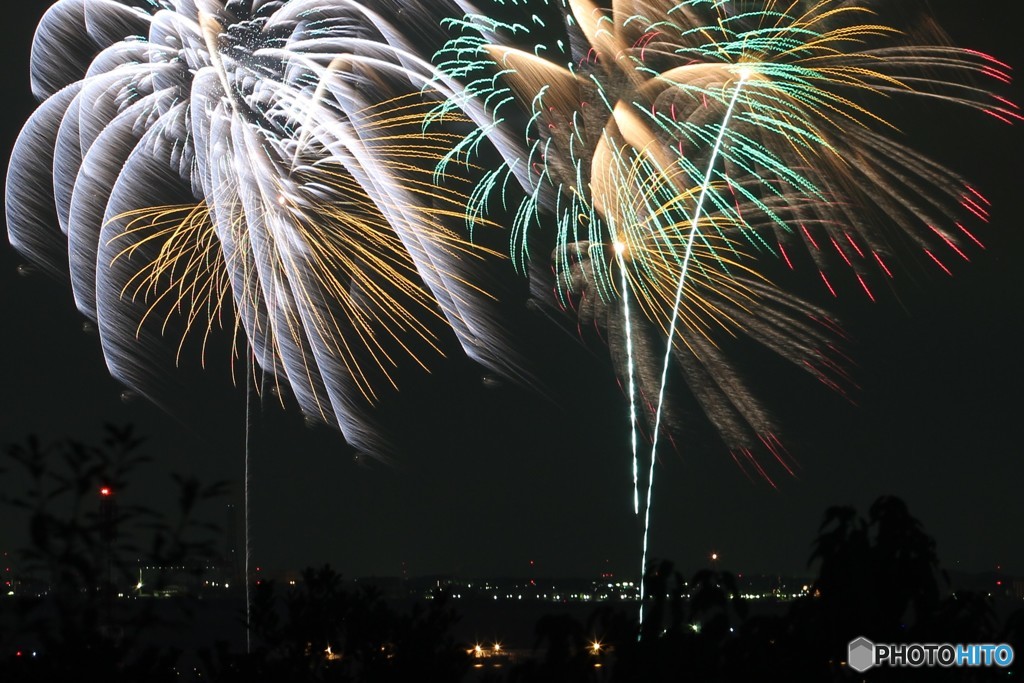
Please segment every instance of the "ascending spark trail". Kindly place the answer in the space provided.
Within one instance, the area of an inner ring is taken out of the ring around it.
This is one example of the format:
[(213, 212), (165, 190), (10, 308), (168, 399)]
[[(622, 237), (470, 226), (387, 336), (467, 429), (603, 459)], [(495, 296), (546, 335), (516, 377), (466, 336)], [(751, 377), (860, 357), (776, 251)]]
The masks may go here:
[(244, 453), (244, 472), (243, 476), (244, 498), (243, 503), (245, 547), (244, 564), (246, 616), (246, 653), (251, 655), (252, 613), (252, 592), (250, 567), (252, 552), (250, 530), (250, 466), (252, 439), (253, 419), (255, 404), (254, 398), (255, 386), (253, 375), (255, 371), (255, 362), (251, 350), (247, 359), (246, 373), (247, 377), (246, 394), (246, 423)]
[(639, 515), (639, 473), (637, 423), (633, 353), (629, 303), (628, 284), (624, 254), (627, 244), (623, 242), (616, 242), (614, 248), (621, 274), (621, 287), (623, 300), (626, 342), (628, 389), (630, 403), (631, 445), (633, 457), (634, 513)]
[[(656, 454), (668, 370), (678, 316), (683, 294), (686, 277), (704, 201), (707, 195), (716, 160), (720, 150), (728, 124), (743, 86), (751, 74), (744, 68), (739, 71), (739, 80), (726, 111), (715, 143), (711, 155), (694, 212), (684, 255), (669, 326), (652, 438), (652, 446), (648, 478), (640, 582), (640, 595), (639, 624), (642, 630), (644, 611), (644, 594), (650, 523)], [(627, 317), (627, 331), (629, 322)]]

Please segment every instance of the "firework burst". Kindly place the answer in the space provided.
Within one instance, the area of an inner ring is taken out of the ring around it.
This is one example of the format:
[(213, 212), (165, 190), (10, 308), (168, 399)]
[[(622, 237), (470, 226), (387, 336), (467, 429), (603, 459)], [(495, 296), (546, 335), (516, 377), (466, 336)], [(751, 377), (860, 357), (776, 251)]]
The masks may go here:
[(434, 169), (469, 129), (465, 114), (445, 117), (424, 129), (425, 116), (450, 94), (428, 58), (444, 41), (440, 20), (455, 10), (444, 2), (423, 6), (395, 1), (327, 2), (60, 0), (44, 15), (35, 37), (32, 59), (32, 88), (43, 103), (24, 128), (12, 156), (7, 185), (7, 216), (11, 243), (52, 272), (69, 272), (76, 304), (97, 323), (107, 364), (115, 378), (144, 393), (159, 396), (165, 361), (159, 355), (178, 334), (205, 340), (222, 326), (244, 339), (257, 364), (292, 391), (307, 416), (338, 426), (352, 445), (374, 453), (382, 450), (382, 436), (373, 424), (371, 406), (404, 366), (427, 365), (453, 344), (488, 368), (507, 375), (521, 372), (491, 288), (501, 261), (486, 245), (485, 220), (472, 242), (463, 222), (471, 169), (459, 168), (439, 178)]
[(908, 33), (887, 25), (867, 1), (614, 0), (600, 5), (589, 0), (556, 0), (512, 3), (524, 11), (502, 15), (469, 11), (456, 23), (463, 32), (436, 57), (443, 70), (467, 83), (462, 95), (487, 104), (495, 121), (523, 126), (523, 150), (483, 180), (473, 198), (481, 203), (514, 178), (524, 191), (513, 231), (512, 258), (524, 270), (535, 242), (543, 240), (545, 222), (552, 226), (557, 289), (563, 302), (584, 293), (583, 319), (601, 315), (617, 373), (628, 388), (633, 435), (634, 506), (640, 511), (642, 483), (637, 455), (637, 423), (642, 413), (653, 442), (647, 478), (644, 565), (659, 434), (678, 432), (667, 393), (671, 358), (694, 396), (734, 453), (743, 453), (767, 476), (749, 453), (759, 443), (784, 463), (773, 423), (718, 348), (714, 339), (744, 333), (836, 387), (843, 376), (821, 325), (822, 313), (755, 276), (769, 261), (811, 263), (832, 296), (851, 284), (874, 300), (873, 281), (892, 278), (891, 263), (910, 245), (948, 274), (950, 258), (965, 258), (974, 238), (966, 219), (986, 219), (986, 199), (958, 176), (900, 141), (898, 129), (884, 115), (899, 98), (913, 98), (980, 111), (1007, 122), (1021, 119), (1017, 106), (989, 92), (989, 84), (1009, 81), (1008, 67), (988, 55), (949, 46), (932, 25)]
[[(986, 55), (946, 45), (933, 27), (911, 33), (888, 27), (867, 2), (737, 2), (691, 0), (675, 3), (617, 0), (604, 7), (586, 0), (518, 4), (522, 11), (500, 14), (469, 11), (457, 24), (464, 34), (451, 41), (435, 60), (446, 72), (466, 82), (463, 97), (488, 104), (495, 122), (523, 124), (522, 151), (480, 182), (473, 199), (481, 204), (513, 178), (525, 189), (513, 230), (512, 258), (524, 270), (533, 244), (553, 237), (559, 294), (564, 302), (585, 283), (593, 297), (625, 309), (629, 305), (671, 338), (675, 353), (684, 357), (711, 328), (752, 335), (806, 368), (830, 365), (821, 354), (785, 354), (793, 340), (768, 336), (758, 319), (778, 315), (776, 293), (734, 315), (721, 315), (705, 296), (739, 274), (761, 269), (769, 259), (788, 265), (809, 262), (831, 294), (851, 286), (874, 299), (874, 283), (892, 278), (891, 263), (911, 245), (945, 271), (951, 258), (965, 258), (974, 241), (969, 219), (986, 219), (986, 200), (957, 175), (900, 142), (898, 130), (883, 115), (897, 98), (917, 98), (979, 110), (1006, 122), (1021, 118), (1015, 106), (988, 91), (985, 81), (1008, 81), (1007, 66)], [(719, 427), (719, 405), (754, 406), (752, 397), (722, 380), (717, 402), (700, 401)], [(739, 409), (759, 437), (735, 438), (736, 428), (722, 431), (731, 447), (745, 450), (772, 432), (755, 410)], [(662, 390), (639, 383), (654, 440)], [(572, 270), (584, 251), (606, 254), (590, 263), (587, 279)], [(716, 354), (698, 353), (710, 374), (724, 372)], [(714, 270), (718, 279), (693, 282), (694, 273)], [(628, 346), (624, 330), (611, 345)], [(625, 361), (618, 364), (623, 380), (630, 374)], [(803, 317), (790, 306), (785, 318)]]

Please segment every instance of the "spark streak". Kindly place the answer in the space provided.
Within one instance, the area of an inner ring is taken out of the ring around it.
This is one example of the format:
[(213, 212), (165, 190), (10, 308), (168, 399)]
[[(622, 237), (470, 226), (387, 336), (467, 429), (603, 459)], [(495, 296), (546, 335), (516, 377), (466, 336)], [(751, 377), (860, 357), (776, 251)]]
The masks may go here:
[(744, 84), (751, 74), (744, 68), (739, 71), (740, 79), (735, 88), (720, 126), (719, 132), (713, 148), (692, 218), (675, 295), (666, 343), (653, 430), (651, 453), (648, 474), (648, 485), (646, 494), (640, 580), (640, 599), (639, 622), (642, 630), (644, 615), (645, 582), (648, 550), (655, 467), (659, 433), (669, 368), (679, 311), (699, 223), (719, 152), (737, 101)]

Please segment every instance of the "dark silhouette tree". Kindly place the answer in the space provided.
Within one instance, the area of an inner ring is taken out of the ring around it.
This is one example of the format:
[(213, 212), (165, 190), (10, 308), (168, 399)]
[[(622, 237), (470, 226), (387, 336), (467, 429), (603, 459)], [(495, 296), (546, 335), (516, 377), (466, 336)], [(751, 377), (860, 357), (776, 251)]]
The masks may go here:
[(458, 618), (444, 593), (424, 604), (417, 603), (406, 613), (394, 609), (374, 586), (347, 590), (340, 575), (329, 566), (303, 571), (302, 580), (282, 593), (273, 581), (262, 582), (255, 593), (252, 627), (256, 645), (252, 653), (232, 652), (225, 643), (202, 654), (206, 679), (226, 683), (273, 683), (283, 681), (394, 683), (410, 681), (460, 681), (470, 666), (465, 644), (457, 643), (450, 632)]
[[(1000, 631), (988, 595), (953, 589), (939, 564), (935, 543), (899, 498), (888, 496), (877, 499), (864, 518), (851, 507), (830, 507), (826, 512), (808, 564), (818, 572), (807, 594), (791, 601), (780, 614), (752, 614), (734, 575), (708, 569), (697, 571), (687, 583), (669, 562), (652, 563), (645, 581), (649, 588), (642, 631), (628, 607), (601, 606), (584, 626), (568, 617), (541, 620), (538, 658), (516, 667), (508, 681), (604, 681), (657, 683), (663, 681), (744, 682), (755, 680), (818, 681), (860, 681), (866, 677), (850, 669), (845, 662), (849, 642), (860, 635), (879, 643), (937, 642), (968, 643), (1000, 641), (1019, 645), (1024, 634), (1024, 610), (1014, 614)], [(1005, 679), (1007, 671), (996, 669), (873, 669), (867, 679), (878, 681), (991, 681)], [(594, 634), (605, 643), (601, 670), (574, 666), (584, 634)]]
[[(168, 616), (156, 614), (154, 602), (113, 600), (114, 593), (135, 585), (139, 558), (153, 565), (179, 565), (198, 558), (214, 558), (213, 527), (198, 520), (197, 511), (204, 501), (223, 495), (224, 485), (201, 486), (196, 479), (177, 476), (173, 480), (179, 492), (177, 515), (169, 518), (148, 507), (124, 502), (124, 492), (130, 488), (133, 473), (150, 460), (141, 451), (144, 441), (129, 427), (106, 426), (106, 435), (98, 447), (70, 439), (47, 444), (35, 437), (6, 448), (6, 458), (28, 481), (22, 496), (4, 496), (3, 504), (27, 516), (31, 544), (20, 553), (18, 584), (29, 589), (13, 598), (13, 629), (0, 637), (0, 647), (5, 656), (0, 662), (3, 681), (82, 681), (83, 671), (101, 681), (176, 681), (175, 665), (181, 653), (147, 637), (157, 626), (168, 626)], [(99, 497), (102, 487), (120, 503)]]

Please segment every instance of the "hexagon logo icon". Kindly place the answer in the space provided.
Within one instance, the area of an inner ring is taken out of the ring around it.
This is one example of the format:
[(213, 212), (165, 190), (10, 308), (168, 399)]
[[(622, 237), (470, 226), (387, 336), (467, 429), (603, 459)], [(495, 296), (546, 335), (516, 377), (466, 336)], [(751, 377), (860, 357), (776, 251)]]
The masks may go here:
[(874, 644), (862, 636), (849, 643), (848, 650), (848, 663), (851, 669), (860, 673), (865, 671), (874, 666)]

